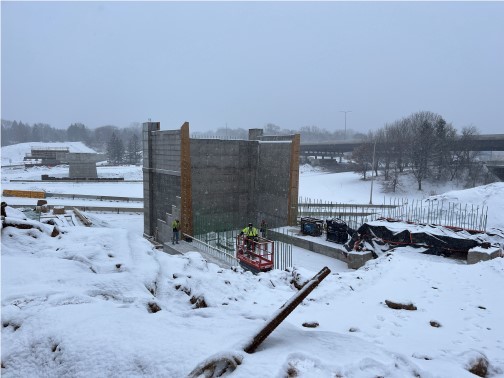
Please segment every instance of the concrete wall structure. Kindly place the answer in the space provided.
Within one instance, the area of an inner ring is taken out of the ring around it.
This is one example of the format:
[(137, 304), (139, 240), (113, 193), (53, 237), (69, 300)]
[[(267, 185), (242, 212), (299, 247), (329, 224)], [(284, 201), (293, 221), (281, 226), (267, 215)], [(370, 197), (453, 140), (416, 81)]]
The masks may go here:
[(97, 154), (93, 153), (68, 153), (66, 156), (69, 166), (69, 178), (98, 178), (96, 164), (97, 158)]
[(69, 147), (49, 147), (45, 148), (41, 147), (32, 147), (31, 152), (24, 157), (24, 160), (28, 162), (26, 165), (46, 165), (51, 166), (68, 163), (67, 158), (69, 151)]
[(297, 217), (297, 207), (299, 172), (299, 135), (293, 135), (273, 138), (262, 135), (262, 129), (253, 129), (249, 134), (251, 140), (189, 139), (189, 124), (185, 123), (179, 130), (160, 131), (160, 124), (156, 122), (148, 122), (143, 125), (144, 173), (144, 234), (164, 243), (171, 238), (171, 233), (165, 231), (176, 217), (181, 220), (183, 232), (193, 235), (214, 231), (221, 231), (241, 228), (250, 222), (258, 225), (263, 218), (271, 227), (295, 224)]

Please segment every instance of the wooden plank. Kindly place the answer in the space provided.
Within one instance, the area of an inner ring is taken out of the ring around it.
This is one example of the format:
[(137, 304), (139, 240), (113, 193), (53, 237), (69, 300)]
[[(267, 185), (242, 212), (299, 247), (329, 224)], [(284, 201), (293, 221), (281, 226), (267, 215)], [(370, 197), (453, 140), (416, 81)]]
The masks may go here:
[(295, 134), (291, 144), (290, 174), (289, 184), (288, 205), (288, 225), (296, 225), (297, 221), (299, 184), (299, 165), (300, 143), (300, 134)]
[(34, 191), (14, 190), (10, 190), (7, 189), (3, 190), (3, 196), (10, 197), (34, 198), (45, 198), (46, 196), (45, 192), (43, 191)]
[(184, 233), (191, 235), (193, 235), (193, 225), (192, 202), (192, 173), (191, 164), (190, 147), (189, 124), (190, 123), (186, 122), (181, 126), (181, 201), (181, 227)]

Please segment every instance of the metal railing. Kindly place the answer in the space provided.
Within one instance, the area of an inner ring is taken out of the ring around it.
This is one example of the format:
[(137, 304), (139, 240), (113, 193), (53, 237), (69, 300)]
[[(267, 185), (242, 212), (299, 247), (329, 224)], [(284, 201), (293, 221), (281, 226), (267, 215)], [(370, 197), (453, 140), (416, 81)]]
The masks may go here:
[[(237, 261), (235, 247), (236, 238), (239, 234), (239, 230), (228, 230), (230, 231), (212, 232), (200, 235), (196, 235), (193, 239), (204, 245), (209, 246), (206, 248), (211, 248), (212, 256), (219, 258), (216, 254), (227, 255), (223, 257), (228, 259), (228, 256), (232, 256), (236, 264)], [(292, 253), (292, 244), (282, 242), (278, 241), (274, 241), (274, 253), (273, 255), (274, 269), (279, 269), (284, 270), (289, 267), (292, 267), (293, 262)]]
[(183, 233), (184, 237), (191, 239), (198, 249), (230, 265), (230, 266), (234, 266), (238, 265), (238, 261), (234, 254), (234, 249), (232, 253), (231, 253), (213, 246), (197, 238), (187, 234)]
[[(81, 211), (92, 211), (109, 212), (113, 212), (118, 214), (121, 213), (143, 213), (145, 208), (129, 207), (110, 207), (88, 206), (62, 205), (52, 204), (47, 206), (48, 209), (52, 209), (55, 207), (59, 208), (63, 208), (66, 210), (71, 210), (75, 208)], [(31, 204), (13, 204), (9, 207), (18, 208), (34, 208), (35, 205)]]
[(292, 244), (290, 244), (278, 241), (275, 241), (274, 265), (274, 269), (284, 270), (288, 268), (293, 266), (292, 250)]

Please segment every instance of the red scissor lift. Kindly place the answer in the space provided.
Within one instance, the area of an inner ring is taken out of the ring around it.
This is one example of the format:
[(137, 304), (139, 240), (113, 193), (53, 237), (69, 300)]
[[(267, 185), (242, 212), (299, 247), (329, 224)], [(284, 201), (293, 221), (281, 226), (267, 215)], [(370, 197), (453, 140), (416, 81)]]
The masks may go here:
[(273, 269), (274, 245), (273, 241), (261, 237), (257, 237), (253, 239), (249, 239), (244, 235), (237, 235), (236, 240), (236, 256), (241, 266), (245, 269), (254, 273), (265, 272)]

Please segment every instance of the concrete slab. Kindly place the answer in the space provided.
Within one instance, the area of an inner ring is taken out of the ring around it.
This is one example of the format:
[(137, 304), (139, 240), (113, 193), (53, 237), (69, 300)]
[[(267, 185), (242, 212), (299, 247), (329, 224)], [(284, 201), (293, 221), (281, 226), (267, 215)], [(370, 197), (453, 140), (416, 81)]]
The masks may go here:
[(274, 230), (268, 230), (268, 237), (272, 239), (292, 244), (298, 247), (330, 257), (337, 259), (344, 262), (348, 262), (347, 257), (347, 252), (342, 245), (335, 243), (325, 241), (325, 237), (320, 237), (302, 236), (295, 234), (288, 234)]
[(201, 253), (201, 251), (197, 249), (195, 245), (192, 244), (194, 243), (189, 243), (181, 240), (178, 244), (173, 244), (170, 242), (165, 242), (163, 245), (163, 251), (173, 255), (182, 255), (188, 252), (192, 251), (196, 251)]
[(503, 252), (501, 248), (494, 246), (489, 248), (477, 247), (473, 248), (468, 251), (467, 260), (467, 264), (473, 264), (477, 263), (481, 261), (487, 261), (499, 257), (503, 256)]
[(163, 251), (169, 254), (174, 255), (183, 255), (188, 252), (192, 252), (194, 251), (200, 253), (204, 259), (211, 263), (215, 264), (222, 268), (231, 268), (231, 265), (217, 258), (202, 250), (197, 248), (197, 244), (195, 243), (183, 241), (179, 241), (179, 244), (172, 244), (171, 242), (167, 242), (163, 244)]

